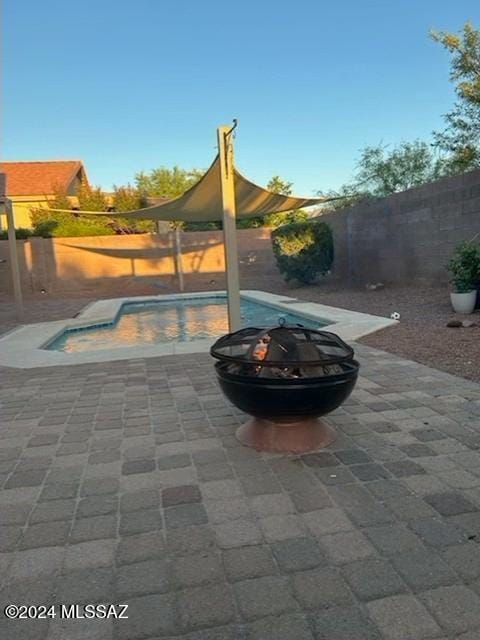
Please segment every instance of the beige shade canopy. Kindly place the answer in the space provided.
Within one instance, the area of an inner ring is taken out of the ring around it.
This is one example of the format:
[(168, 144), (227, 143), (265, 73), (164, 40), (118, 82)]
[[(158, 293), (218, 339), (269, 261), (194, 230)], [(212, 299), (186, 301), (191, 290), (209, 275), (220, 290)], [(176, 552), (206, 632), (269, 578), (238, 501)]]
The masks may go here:
[[(125, 212), (96, 212), (84, 211), (89, 215), (105, 215), (110, 217), (119, 216), (123, 218), (138, 219), (167, 220), (179, 220), (195, 222), (208, 221), (218, 221), (223, 219), (223, 211), (219, 157), (218, 154), (209, 169), (197, 183), (179, 197), (158, 203), (148, 207), (133, 211)], [(234, 167), (236, 214), (236, 218), (246, 218), (281, 212), (319, 204), (332, 199), (330, 198), (302, 198), (282, 195), (271, 192), (251, 182), (243, 176)]]

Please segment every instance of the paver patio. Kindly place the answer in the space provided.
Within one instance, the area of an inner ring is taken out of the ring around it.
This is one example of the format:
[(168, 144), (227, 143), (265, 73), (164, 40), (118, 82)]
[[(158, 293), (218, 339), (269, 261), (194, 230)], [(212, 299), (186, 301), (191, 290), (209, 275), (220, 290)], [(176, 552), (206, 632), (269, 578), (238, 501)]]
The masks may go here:
[(352, 397), (328, 419), (338, 431), (338, 440), (324, 452), (299, 457), (259, 454), (238, 444), (233, 433), (243, 417), (225, 401), (215, 382), (211, 359), (204, 354), (37, 370), (0, 369), (0, 568), (1, 604), (45, 604), (128, 603), (129, 620), (0, 620), (0, 639), (87, 640), (181, 638), (192, 640), (407, 640), (480, 638), (480, 385), (357, 344), (362, 376)]

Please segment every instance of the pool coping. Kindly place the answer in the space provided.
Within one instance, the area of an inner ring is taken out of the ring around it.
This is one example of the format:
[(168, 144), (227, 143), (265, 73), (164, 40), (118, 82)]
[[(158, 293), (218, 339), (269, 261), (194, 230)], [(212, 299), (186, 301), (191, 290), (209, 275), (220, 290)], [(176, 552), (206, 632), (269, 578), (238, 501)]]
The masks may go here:
[[(42, 347), (54, 340), (66, 330), (114, 322), (123, 305), (130, 303), (136, 303), (207, 297), (225, 297), (225, 290), (177, 294), (165, 294), (107, 299), (90, 303), (74, 318), (57, 321), (23, 325), (0, 337), (0, 366), (25, 369), (41, 367), (73, 365), (183, 354), (208, 352), (213, 341), (209, 339), (204, 339), (187, 342), (174, 342), (166, 344), (120, 347), (73, 353), (46, 350)], [(300, 300), (299, 299), (258, 290), (242, 290), (241, 296), (249, 300), (273, 306), (284, 312), (299, 314), (314, 320), (331, 322), (324, 329), (335, 333), (347, 341), (353, 341), (372, 332), (397, 324), (396, 320)]]

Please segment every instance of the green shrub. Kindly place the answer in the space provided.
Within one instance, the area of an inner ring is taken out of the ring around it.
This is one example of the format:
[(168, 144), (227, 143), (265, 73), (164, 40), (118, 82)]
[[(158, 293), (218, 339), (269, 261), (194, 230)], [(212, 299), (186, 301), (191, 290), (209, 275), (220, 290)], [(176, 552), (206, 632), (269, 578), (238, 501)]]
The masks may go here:
[(306, 222), (297, 222), (282, 226), (272, 232), (272, 245), (278, 268), (288, 281), (295, 279), (302, 283), (309, 284), (313, 283), (318, 275), (327, 273), (332, 266), (334, 253), (332, 232), (328, 224), (318, 221), (310, 221)]
[[(15, 231), (17, 240), (18, 239), (26, 239), (32, 236), (33, 234), (32, 230), (27, 228), (17, 228)], [(1, 230), (0, 233), (0, 240), (7, 240), (8, 238), (8, 231), (6, 230)]]
[(472, 241), (464, 241), (457, 246), (452, 257), (447, 266), (452, 275), (452, 281), (457, 293), (466, 293), (475, 289), (477, 284), (480, 279), (480, 244)]

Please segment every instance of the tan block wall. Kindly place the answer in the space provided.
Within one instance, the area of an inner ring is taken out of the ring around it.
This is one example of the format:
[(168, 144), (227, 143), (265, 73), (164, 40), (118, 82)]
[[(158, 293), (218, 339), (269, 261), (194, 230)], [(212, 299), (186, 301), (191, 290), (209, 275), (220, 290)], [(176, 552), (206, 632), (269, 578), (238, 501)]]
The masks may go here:
[[(173, 255), (174, 234), (152, 235), (154, 234), (43, 239), (37, 238), (17, 242), (23, 287), (26, 294), (39, 292), (43, 289), (50, 293), (93, 295), (101, 288), (103, 294), (111, 289), (116, 294), (124, 289), (132, 291), (138, 286), (149, 285), (159, 294), (166, 288), (177, 289), (177, 280)], [(181, 260), (187, 290), (223, 286), (224, 259), (223, 234), (219, 232), (187, 232), (181, 234), (182, 253)], [(242, 286), (248, 287), (250, 278), (265, 277), (277, 274), (271, 247), (270, 229), (249, 229), (237, 231)], [(0, 241), (0, 260), (7, 260), (0, 264), (0, 292), (11, 293), (11, 282), (7, 241)]]

